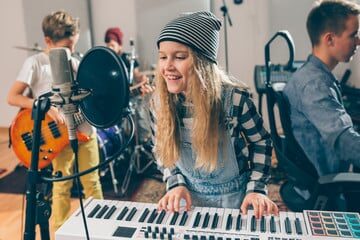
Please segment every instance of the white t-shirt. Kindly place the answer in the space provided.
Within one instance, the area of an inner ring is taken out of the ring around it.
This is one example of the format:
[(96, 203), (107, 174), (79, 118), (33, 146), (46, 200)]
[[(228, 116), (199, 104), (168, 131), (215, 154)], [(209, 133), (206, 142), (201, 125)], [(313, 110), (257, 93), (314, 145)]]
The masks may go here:
[[(26, 84), (30, 87), (33, 97), (37, 98), (41, 95), (47, 93), (51, 91), (52, 81), (52, 77), (49, 57), (46, 53), (42, 52), (29, 57), (25, 61), (16, 79), (18, 81), (22, 82)], [(90, 135), (94, 132), (94, 128), (90, 124), (85, 121), (77, 128), (82, 132)], [(71, 61), (72, 63), (72, 67), (76, 73), (79, 65), (79, 60), (72, 57)]]

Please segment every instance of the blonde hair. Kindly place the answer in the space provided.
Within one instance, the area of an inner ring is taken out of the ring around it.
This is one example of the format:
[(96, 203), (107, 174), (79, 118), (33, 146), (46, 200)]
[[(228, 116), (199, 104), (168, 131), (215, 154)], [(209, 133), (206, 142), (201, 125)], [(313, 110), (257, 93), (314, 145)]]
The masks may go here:
[[(197, 156), (195, 168), (202, 168), (210, 172), (216, 168), (218, 154), (219, 128), (224, 128), (223, 120), (224, 114), (221, 99), (222, 88), (226, 85), (230, 85), (245, 89), (247, 86), (241, 82), (236, 82), (227, 75), (215, 64), (209, 61), (200, 54), (189, 48), (193, 63), (194, 78), (188, 81), (186, 96), (186, 102), (192, 103), (192, 115), (193, 121), (191, 138), (193, 147)], [(168, 92), (166, 82), (157, 71), (156, 80), (156, 87), (155, 94), (158, 98), (158, 103), (155, 107), (156, 118), (155, 153), (158, 160), (165, 167), (172, 167), (180, 157), (180, 122), (177, 110), (178, 96)]]
[(69, 38), (79, 33), (79, 20), (78, 18), (74, 18), (68, 13), (64, 11), (60, 10), (52, 13), (46, 16), (43, 20), (42, 25), (42, 29), (45, 37), (49, 37), (52, 41), (57, 42), (63, 39)]

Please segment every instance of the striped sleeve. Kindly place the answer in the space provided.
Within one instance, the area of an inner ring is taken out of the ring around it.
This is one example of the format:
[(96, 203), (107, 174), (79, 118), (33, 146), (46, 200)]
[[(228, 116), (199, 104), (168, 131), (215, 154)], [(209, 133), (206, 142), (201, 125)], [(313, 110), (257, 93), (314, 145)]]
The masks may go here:
[(238, 111), (238, 123), (240, 126), (240, 132), (245, 137), (248, 144), (248, 148), (249, 156), (248, 156), (251, 173), (249, 181), (247, 185), (247, 193), (252, 192), (257, 192), (267, 194), (267, 183), (270, 177), (270, 172), (272, 149), (272, 143), (270, 135), (264, 127), (263, 119), (257, 111), (255, 106), (248, 93), (242, 92), (237, 89), (234, 93), (234, 103), (239, 103), (239, 106), (234, 106)]

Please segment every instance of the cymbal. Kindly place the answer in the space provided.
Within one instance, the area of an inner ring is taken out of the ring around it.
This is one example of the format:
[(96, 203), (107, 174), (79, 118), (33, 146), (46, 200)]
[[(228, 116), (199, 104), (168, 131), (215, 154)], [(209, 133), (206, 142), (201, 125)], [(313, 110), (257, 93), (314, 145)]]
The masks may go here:
[(17, 49), (29, 51), (40, 52), (44, 51), (41, 47), (37, 46), (31, 47), (17, 46), (15, 46), (13, 47)]
[(154, 76), (155, 74), (155, 70), (147, 70), (145, 71), (141, 71), (140, 73), (147, 76)]

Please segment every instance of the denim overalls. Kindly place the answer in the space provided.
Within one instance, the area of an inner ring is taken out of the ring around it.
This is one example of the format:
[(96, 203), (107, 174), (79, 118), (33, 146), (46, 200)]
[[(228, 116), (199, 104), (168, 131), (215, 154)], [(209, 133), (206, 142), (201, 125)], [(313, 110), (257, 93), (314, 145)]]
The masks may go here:
[(223, 136), (219, 135), (218, 152), (218, 160), (216, 169), (212, 172), (207, 172), (206, 170), (199, 168), (195, 169), (196, 153), (193, 151), (191, 141), (191, 125), (184, 120), (184, 126), (180, 128), (181, 152), (180, 160), (176, 164), (182, 174), (185, 178), (187, 186), (191, 194), (192, 200), (194, 206), (220, 207), (225, 208), (240, 208), (242, 202), (246, 191), (246, 186), (249, 180), (250, 171), (246, 171), (240, 175), (238, 163), (235, 154), (234, 146), (231, 140), (230, 132), (226, 130)]

